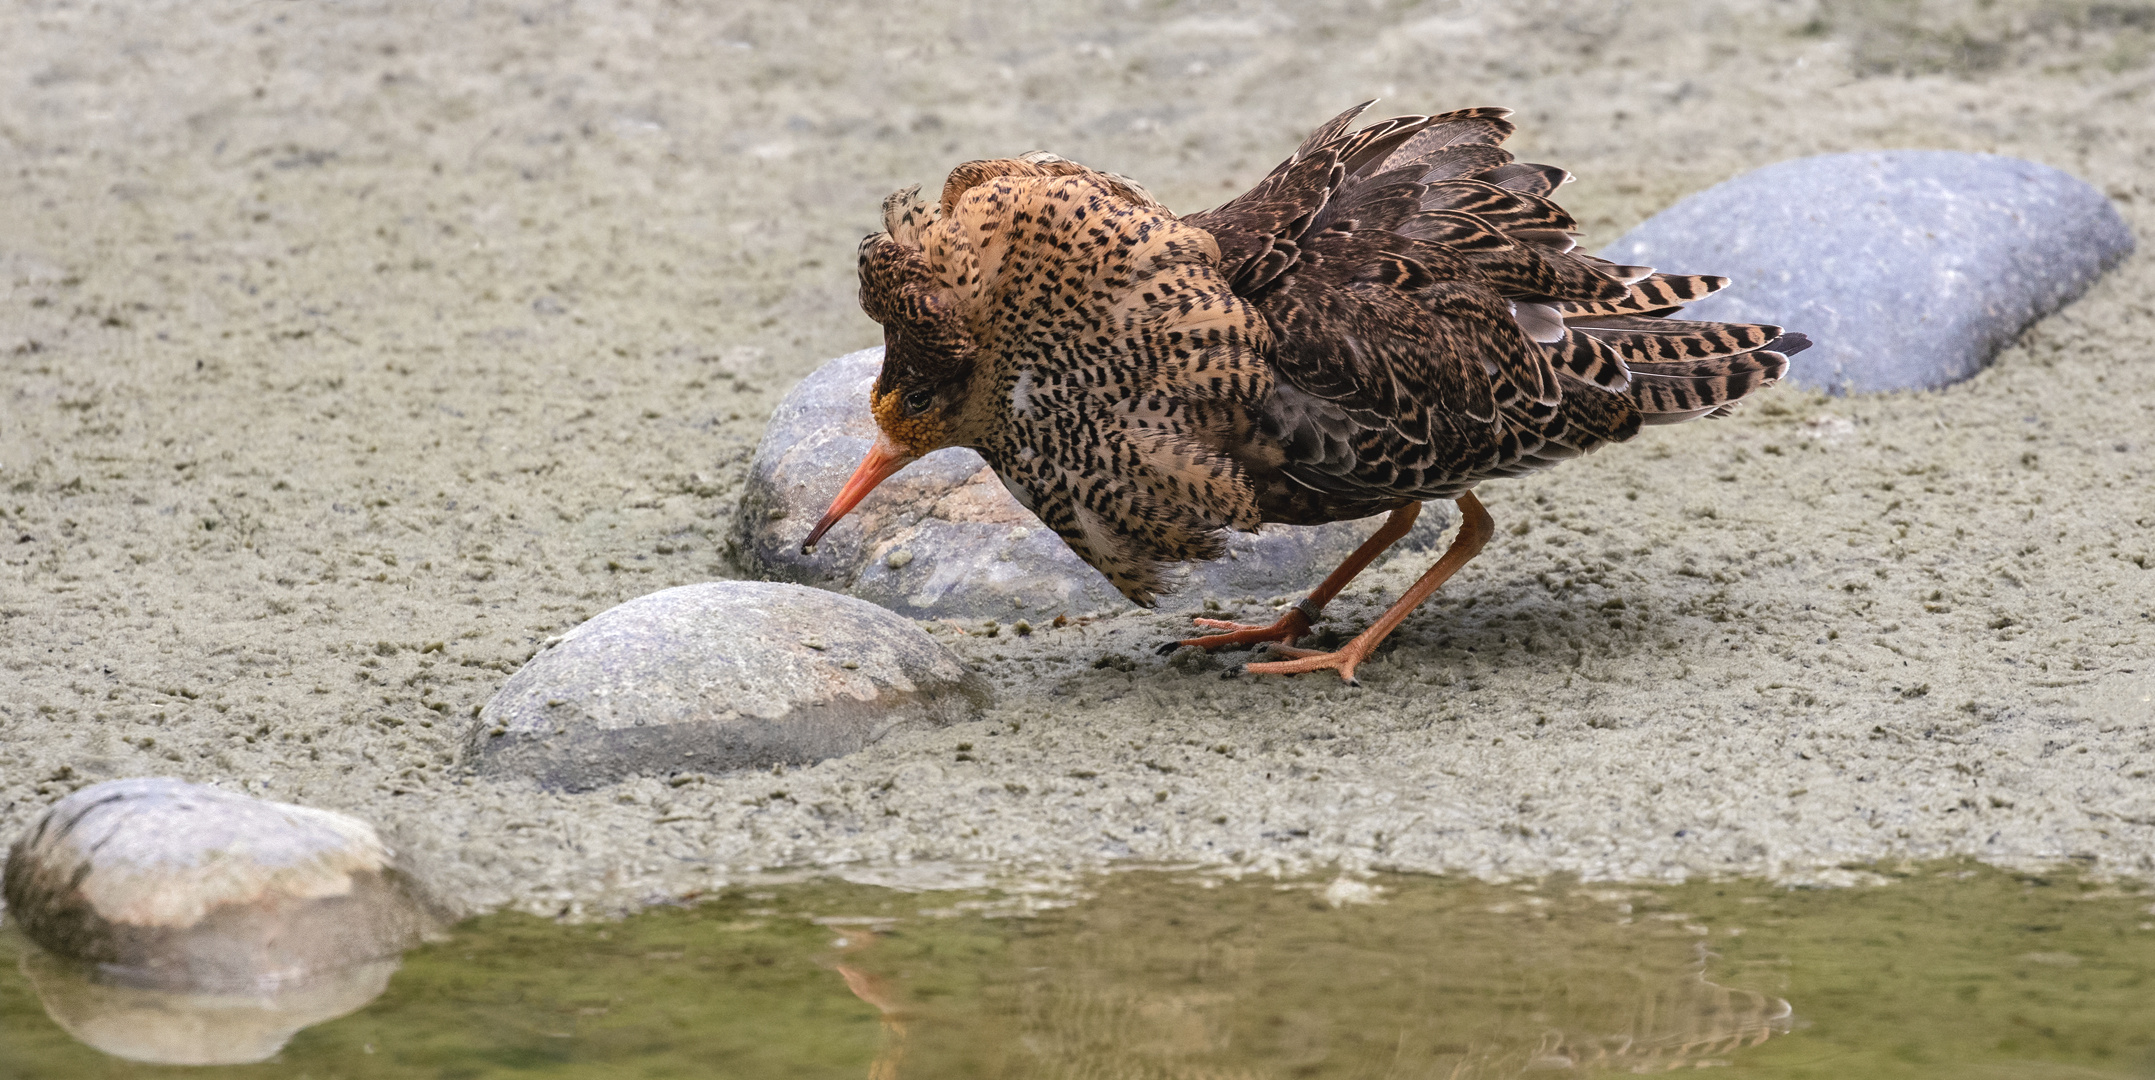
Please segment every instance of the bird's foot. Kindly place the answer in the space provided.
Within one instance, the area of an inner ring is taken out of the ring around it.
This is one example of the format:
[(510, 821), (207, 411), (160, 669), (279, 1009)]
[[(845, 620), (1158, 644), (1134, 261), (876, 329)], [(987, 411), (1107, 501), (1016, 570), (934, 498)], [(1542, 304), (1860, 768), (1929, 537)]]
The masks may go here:
[(1336, 670), (1348, 686), (1361, 686), (1354, 673), (1358, 664), (1367, 660), (1375, 647), (1375, 642), (1365, 643), (1362, 637), (1358, 637), (1336, 651), (1326, 652), (1275, 645), (1272, 650), (1273, 654), (1288, 656), (1288, 660), (1247, 664), (1242, 667), (1243, 672), (1260, 675), (1291, 675), (1326, 669)]
[(1254, 646), (1261, 644), (1290, 645), (1311, 630), (1309, 617), (1299, 608), (1290, 608), (1287, 613), (1268, 627), (1206, 618), (1193, 619), (1194, 625), (1227, 632), (1167, 642), (1157, 650), (1163, 655), (1185, 646), (1195, 646), (1212, 652), (1223, 648)]

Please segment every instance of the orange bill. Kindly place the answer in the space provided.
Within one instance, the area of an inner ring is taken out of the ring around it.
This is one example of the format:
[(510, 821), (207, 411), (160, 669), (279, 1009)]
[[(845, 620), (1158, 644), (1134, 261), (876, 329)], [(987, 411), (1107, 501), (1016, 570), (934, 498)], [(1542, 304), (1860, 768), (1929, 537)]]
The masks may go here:
[(899, 449), (887, 436), (879, 433), (877, 440), (835, 499), (829, 509), (808, 535), (802, 546), (803, 553), (811, 552), (821, 537), (869, 494), (875, 487), (916, 458)]

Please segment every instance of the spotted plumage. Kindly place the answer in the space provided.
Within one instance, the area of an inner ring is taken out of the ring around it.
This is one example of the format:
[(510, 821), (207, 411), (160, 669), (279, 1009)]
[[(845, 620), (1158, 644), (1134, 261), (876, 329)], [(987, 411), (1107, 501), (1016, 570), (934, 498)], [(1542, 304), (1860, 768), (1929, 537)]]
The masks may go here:
[(1342, 675), (1486, 538), (1486, 517), (1470, 492), (1483, 480), (1524, 474), (1631, 437), (1643, 425), (1718, 414), (1780, 377), (1804, 338), (1772, 326), (1678, 321), (1666, 316), (1728, 282), (1611, 263), (1576, 251), (1576, 222), (1548, 197), (1569, 175), (1551, 166), (1517, 162), (1500, 145), (1514, 128), (1499, 108), (1393, 118), (1350, 132), (1365, 104), (1327, 123), (1251, 190), (1215, 209), (1177, 218), (1132, 181), (1044, 153), (959, 165), (932, 206), (903, 190), (884, 202), (885, 230), (861, 244), (862, 307), (885, 328), (886, 358), (871, 403), (884, 436), (809, 542), (903, 462), (947, 445), (978, 449), (1014, 495), (1133, 601), (1153, 602), (1162, 563), (1221, 556), (1224, 531), (1274, 522), (1305, 525), (1392, 512), (1394, 519), (1282, 623), (1192, 640), (1201, 646), (1293, 641), (1321, 605), (1399, 534), (1425, 499), (1458, 499), (1469, 518), (1453, 551), (1370, 632), (1339, 653), (1250, 670), (1340, 669)]

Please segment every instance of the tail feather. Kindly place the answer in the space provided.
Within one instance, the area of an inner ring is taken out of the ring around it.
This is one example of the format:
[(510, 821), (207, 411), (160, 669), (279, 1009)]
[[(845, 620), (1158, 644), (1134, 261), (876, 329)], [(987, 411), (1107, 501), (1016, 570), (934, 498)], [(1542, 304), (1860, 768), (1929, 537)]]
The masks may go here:
[(1425, 126), (1397, 148), (1382, 164), (1381, 171), (1427, 167), (1425, 163), (1440, 151), (1465, 145), (1500, 146), (1516, 127), (1505, 118), (1510, 112), (1506, 109), (1486, 107), (1462, 110), (1430, 117)]
[(1572, 332), (1565, 334), (1561, 340), (1544, 346), (1559, 370), (1575, 378), (1613, 392), (1625, 392), (1630, 386), (1630, 370), (1620, 352), (1594, 335)]
[(1472, 214), (1508, 232), (1523, 228), (1533, 228), (1571, 231), (1577, 228), (1577, 221), (1554, 202), (1540, 196), (1508, 190), (1483, 181), (1471, 179), (1449, 179), (1428, 184), (1421, 206), (1430, 210), (1453, 210)]
[(1399, 148), (1425, 129), (1426, 117), (1403, 116), (1380, 121), (1346, 138), (1333, 147), (1350, 176), (1373, 176), (1383, 172), (1382, 163), (1387, 162)]
[(1536, 245), (1518, 243), (1474, 214), (1448, 210), (1425, 210), (1411, 216), (1394, 230), (1400, 237), (1442, 246), (1462, 257), (1482, 275), (1486, 284), (1503, 296), (1516, 299), (1614, 302), (1628, 294), (1627, 286), (1572, 255), (1554, 252)]
[(1730, 283), (1728, 278), (1709, 275), (1672, 275), (1655, 273), (1633, 284), (1626, 296), (1617, 300), (1566, 303), (1562, 308), (1567, 320), (1578, 317), (1632, 314), (1651, 316), (1673, 310), (1726, 287)]
[(1577, 257), (1604, 273), (1628, 285), (1637, 284), (1652, 275), (1654, 271), (1653, 267), (1619, 264), (1596, 256), (1580, 255)]
[(1584, 335), (1594, 337), (1616, 348), (1628, 363), (1679, 362), (1733, 355), (1764, 348), (1780, 334), (1780, 328), (1768, 325), (1694, 322), (1621, 316), (1598, 319), (1567, 320), (1567, 328)]
[(1813, 344), (1806, 335), (1796, 332), (1785, 332), (1766, 346), (1767, 350), (1777, 352), (1787, 357), (1791, 357), (1809, 348)]
[(1425, 183), (1481, 177), (1513, 162), (1513, 155), (1499, 147), (1482, 145), (1463, 145), (1443, 149), (1430, 154), (1420, 166), (1424, 170), (1420, 179)]
[(1474, 178), (1511, 190), (1538, 196), (1547, 196), (1559, 186), (1571, 179), (1571, 174), (1560, 168), (1551, 165), (1513, 162), (1507, 163), (1478, 174)]
[(1375, 99), (1370, 99), (1348, 109), (1312, 132), (1296, 149), (1293, 154), (1281, 167), (1300, 159), (1340, 138), (1363, 112), (1375, 103)]
[(1786, 373), (1788, 358), (1782, 353), (1760, 350), (1690, 362), (1630, 364), (1631, 382), (1629, 393), (1646, 424), (1671, 423), (1723, 411), (1731, 404), (1758, 389), (1776, 382)]
[(1568, 230), (1511, 228), (1506, 230), (1507, 235), (1520, 242), (1546, 248), (1558, 253), (1572, 253), (1577, 246), (1579, 234)]

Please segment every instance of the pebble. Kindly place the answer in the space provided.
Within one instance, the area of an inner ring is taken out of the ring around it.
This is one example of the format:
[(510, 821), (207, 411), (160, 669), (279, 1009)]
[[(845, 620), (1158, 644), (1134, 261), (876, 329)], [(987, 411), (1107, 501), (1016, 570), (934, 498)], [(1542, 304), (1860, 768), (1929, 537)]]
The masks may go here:
[(704, 773), (809, 763), (858, 751), (902, 725), (950, 723), (974, 718), (990, 699), (988, 684), (912, 622), (862, 600), (795, 584), (731, 581), (678, 587), (644, 596), (597, 614), (533, 657), (484, 706), (468, 741), (467, 758), (481, 774), (496, 778), (527, 777), (550, 789), (585, 790), (629, 776)]
[[(926, 456), (890, 478), (822, 539), (814, 553), (802, 554), (800, 544), (860, 461), (876, 435), (867, 392), (881, 366), (882, 348), (872, 348), (830, 360), (789, 392), (774, 412), (752, 463), (739, 516), (737, 542), (747, 562), (765, 576), (848, 593), (912, 618), (1035, 618), (1130, 610), (1133, 606), (1011, 496), (977, 452), (955, 447)], [(1226, 559), (1170, 567), (1159, 607), (1172, 613), (1200, 610), (1207, 598), (1301, 594), (1316, 584), (1376, 528), (1379, 518), (1314, 527), (1266, 526), (1258, 533), (1230, 533)], [(1432, 503), (1395, 551), (1425, 552), (1436, 546), (1451, 516), (1449, 503)]]
[(109, 781), (76, 791), (46, 810), (10, 848), (3, 885), (10, 919), (43, 951), (29, 967), (54, 1018), (90, 1043), (137, 1060), (207, 1063), (259, 1060), (272, 1054), (298, 1028), (358, 1007), (381, 990), (401, 953), (442, 921), (369, 824), (341, 813), (262, 800), (169, 777)]
[(1712, 273), (1734, 279), (1728, 289), (1686, 308), (1680, 318), (1773, 323), (1808, 335), (1816, 347), (1792, 358), (1789, 382), (1837, 393), (1941, 388), (1974, 375), (2029, 325), (2074, 299), (2135, 248), (2130, 229), (2103, 193), (2069, 174), (2030, 161), (1981, 153), (1901, 150), (1822, 155), (1768, 165), (1691, 196), (1649, 219), (1601, 253), (1605, 258), (1675, 273)]

